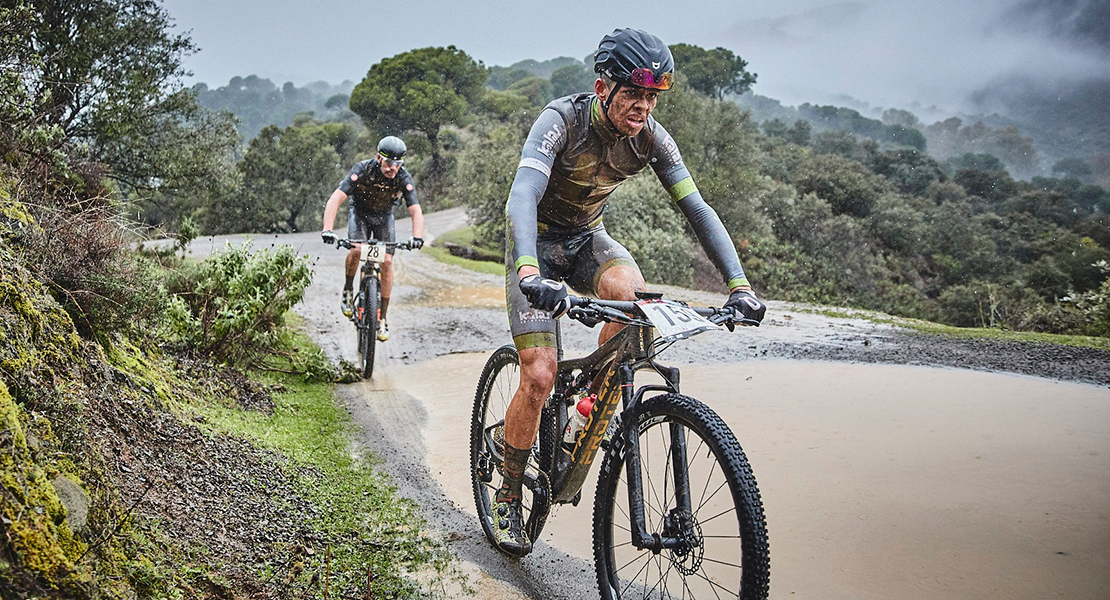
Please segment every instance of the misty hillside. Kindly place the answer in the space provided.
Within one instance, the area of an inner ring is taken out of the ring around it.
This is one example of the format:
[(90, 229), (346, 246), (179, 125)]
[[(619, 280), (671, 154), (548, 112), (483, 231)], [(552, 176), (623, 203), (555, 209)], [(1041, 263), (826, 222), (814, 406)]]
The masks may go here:
[(347, 80), (335, 86), (321, 81), (310, 83), (300, 88), (288, 81), (280, 88), (268, 79), (250, 75), (245, 77), (233, 77), (226, 86), (211, 88), (202, 83), (192, 87), (199, 104), (210, 109), (234, 114), (238, 122), (238, 131), (245, 141), (252, 139), (267, 125), (288, 126), (296, 114), (305, 113), (321, 118), (340, 118), (349, 113), (347, 103), (354, 84)]

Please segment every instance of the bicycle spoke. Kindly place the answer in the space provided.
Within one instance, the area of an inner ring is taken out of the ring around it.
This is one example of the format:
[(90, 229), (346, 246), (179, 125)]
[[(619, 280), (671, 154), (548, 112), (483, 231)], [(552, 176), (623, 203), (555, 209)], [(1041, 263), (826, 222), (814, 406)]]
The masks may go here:
[(700, 570), (694, 574), (698, 576), (698, 577), (707, 582), (712, 586), (710, 589), (714, 591), (715, 596), (719, 599), (720, 595), (716, 593), (716, 588), (719, 588), (727, 593), (731, 596), (736, 593), (729, 589), (714, 581), (705, 575)]
[[(627, 494), (628, 486), (626, 481), (623, 476), (625, 469), (621, 468), (621, 476), (618, 476), (618, 484), (615, 488), (615, 490), (619, 496), (616, 495), (612, 500), (613, 506), (617, 507), (627, 521), (631, 522), (631, 517), (627, 511), (626, 512), (620, 502), (621, 498), (627, 501)], [(623, 494), (619, 493), (623, 490)]]
[(723, 488), (728, 485), (728, 481), (726, 480), (721, 483), (709, 498), (705, 498), (699, 505), (697, 509), (693, 511), (695, 514), (708, 502)]
[(683, 598), (686, 598), (685, 593), (689, 590), (691, 600), (695, 598), (693, 590), (691, 590), (687, 582), (687, 578), (683, 576), (682, 581), (684, 590), (683, 591)]
[(617, 544), (610, 547), (615, 550), (615, 549), (620, 548), (626, 546), (631, 546), (632, 542), (630, 540), (629, 542), (625, 542), (620, 544)]
[[(701, 494), (699, 504), (699, 509), (704, 504), (705, 494), (707, 493), (712, 477), (712, 471), (709, 477), (706, 478), (706, 482)], [(699, 436), (699, 447), (692, 453), (688, 453), (688, 461), (690, 456), (696, 456), (705, 445), (705, 440)], [(689, 465), (687, 465), (687, 472), (689, 472)]]
[[(664, 577), (662, 568), (660, 555), (655, 555), (655, 561), (656, 567), (660, 574), (659, 580), (649, 589), (648, 588), (644, 595), (645, 598), (649, 596), (651, 592), (655, 590), (662, 582)], [(662, 597), (662, 593), (660, 593), (660, 597)]]
[(703, 520), (699, 520), (699, 523), (704, 526), (704, 524), (709, 522), (717, 518), (730, 512), (735, 512), (737, 507), (733, 506), (713, 516), (708, 519)]
[[(637, 578), (651, 562), (649, 559), (629, 580), (628, 584), (621, 592), (621, 597), (630, 588)], [(635, 558), (616, 570), (615, 572), (618, 573), (626, 566), (630, 565), (637, 560), (646, 556), (651, 556), (649, 555), (642, 556), (639, 556)]]
[(702, 557), (704, 561), (711, 562), (725, 566), (731, 567), (741, 571), (742, 567), (740, 565), (726, 562), (706, 557)]
[(621, 530), (631, 534), (631, 529), (623, 527), (624, 526), (618, 525), (614, 520), (613, 524), (613, 528), (614, 527)]
[[(654, 498), (659, 507), (651, 506), (660, 519), (665, 519), (666, 507), (666, 503), (660, 501), (658, 493), (654, 482), (650, 476), (650, 463), (642, 469), (646, 474), (641, 479), (647, 482)], [(645, 461), (650, 461), (649, 456), (650, 452), (641, 448), (641, 455)], [(660, 437), (662, 438), (662, 427), (655, 427), (659, 432)], [(647, 498), (645, 493), (645, 503), (647, 506)], [(666, 445), (666, 441), (664, 438), (662, 444)]]

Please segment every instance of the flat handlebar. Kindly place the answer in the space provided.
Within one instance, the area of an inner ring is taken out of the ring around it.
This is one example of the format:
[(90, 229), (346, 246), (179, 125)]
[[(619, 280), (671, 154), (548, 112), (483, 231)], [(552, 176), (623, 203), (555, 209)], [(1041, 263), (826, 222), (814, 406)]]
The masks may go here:
[(354, 248), (356, 244), (379, 244), (384, 245), (388, 248), (393, 248), (405, 250), (412, 250), (411, 242), (388, 242), (371, 239), (345, 239), (341, 238), (336, 240), (336, 247), (350, 249)]
[[(629, 315), (636, 315), (637, 321), (642, 312), (635, 302), (631, 301), (603, 300), (571, 295), (567, 295), (567, 301), (568, 305), (567, 316), (588, 325), (592, 322), (604, 321), (609, 322), (629, 322)], [(689, 308), (715, 324), (755, 326), (759, 326), (759, 322), (754, 320), (736, 316), (734, 312), (723, 308), (690, 306)]]

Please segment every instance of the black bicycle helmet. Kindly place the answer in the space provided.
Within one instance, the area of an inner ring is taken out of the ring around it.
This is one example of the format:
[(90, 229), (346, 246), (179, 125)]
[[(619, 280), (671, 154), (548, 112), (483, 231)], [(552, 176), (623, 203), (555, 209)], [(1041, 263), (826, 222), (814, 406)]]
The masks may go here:
[(594, 56), (594, 70), (621, 84), (628, 84), (656, 90), (669, 90), (673, 82), (674, 60), (670, 50), (658, 37), (640, 30), (626, 28), (616, 30), (602, 39)]
[(378, 144), (377, 149), (379, 154), (390, 161), (399, 161), (405, 158), (407, 150), (405, 143), (399, 138), (395, 136), (388, 136), (381, 139)]

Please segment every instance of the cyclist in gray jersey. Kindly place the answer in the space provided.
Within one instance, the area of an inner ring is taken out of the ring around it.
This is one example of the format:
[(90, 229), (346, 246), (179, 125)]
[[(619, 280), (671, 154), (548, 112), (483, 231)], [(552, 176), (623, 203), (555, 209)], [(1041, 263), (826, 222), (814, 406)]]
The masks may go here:
[[(507, 221), (506, 290), (511, 332), (520, 357), (521, 382), (505, 414), (504, 480), (494, 500), (495, 534), (500, 549), (517, 557), (529, 553), (532, 543), (522, 529), (520, 501), (522, 477), (537, 431), (541, 409), (553, 386), (557, 360), (554, 320), (566, 309), (564, 280), (577, 290), (614, 300), (635, 300), (635, 292), (645, 290), (645, 281), (629, 252), (607, 234), (601, 217), (610, 193), (622, 182), (650, 165), (694, 230), (703, 248), (722, 276), (730, 294), (725, 306), (759, 322), (766, 308), (753, 294), (729, 235), (715, 212), (702, 198), (671, 135), (650, 116), (660, 92), (671, 88), (674, 64), (670, 50), (655, 35), (624, 28), (604, 37), (595, 55), (595, 93), (568, 96), (549, 103), (533, 125), (524, 146), (506, 208)], [(602, 344), (618, 332), (621, 325), (606, 324), (599, 335)]]

